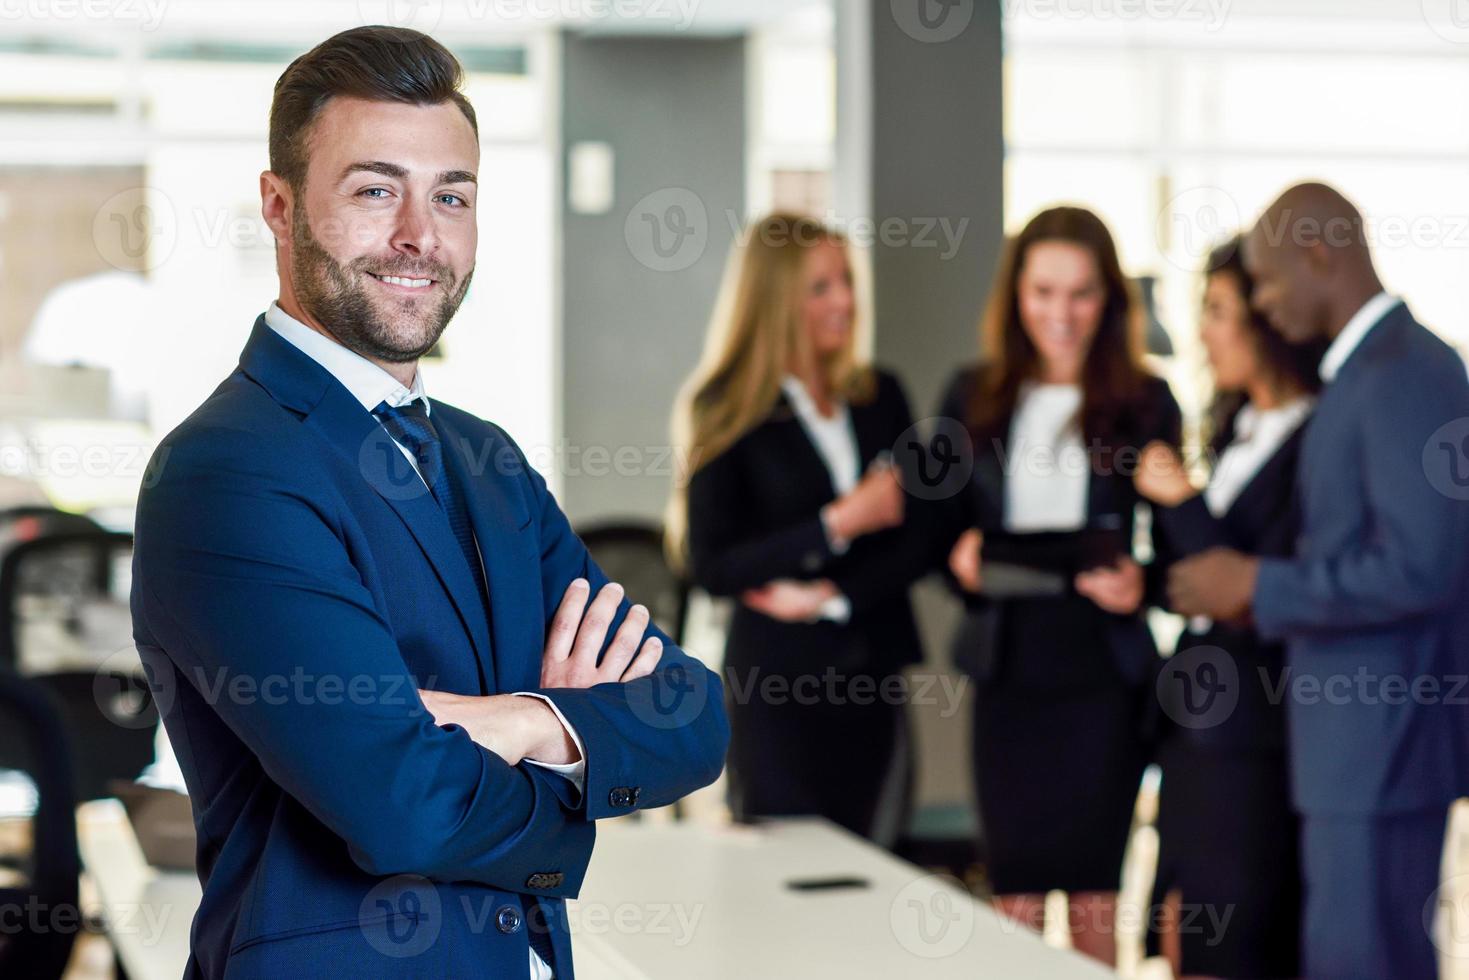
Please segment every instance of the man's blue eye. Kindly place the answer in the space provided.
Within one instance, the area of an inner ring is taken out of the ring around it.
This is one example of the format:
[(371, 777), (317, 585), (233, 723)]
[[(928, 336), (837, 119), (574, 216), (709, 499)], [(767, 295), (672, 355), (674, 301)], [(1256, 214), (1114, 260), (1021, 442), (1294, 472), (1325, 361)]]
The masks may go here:
[(463, 198), (453, 194), (444, 194), (439, 196), (439, 200), (452, 201), (456, 202), (461, 206), (466, 203)]
[(360, 193), (369, 195), (378, 192), (385, 194), (387, 193), (386, 188), (374, 187), (365, 190)]

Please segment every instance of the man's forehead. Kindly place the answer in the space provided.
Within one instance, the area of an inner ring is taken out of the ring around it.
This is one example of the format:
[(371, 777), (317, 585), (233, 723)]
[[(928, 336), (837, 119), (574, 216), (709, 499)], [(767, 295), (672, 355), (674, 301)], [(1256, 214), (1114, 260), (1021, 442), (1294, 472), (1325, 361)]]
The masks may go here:
[(339, 97), (333, 97), (320, 111), (310, 130), (312, 161), (329, 165), (331, 178), (336, 180), (353, 161), (368, 160), (390, 163), (412, 176), (433, 175), (449, 171), (475, 173), (480, 152), (473, 128), (458, 106), (451, 102), (429, 105)]

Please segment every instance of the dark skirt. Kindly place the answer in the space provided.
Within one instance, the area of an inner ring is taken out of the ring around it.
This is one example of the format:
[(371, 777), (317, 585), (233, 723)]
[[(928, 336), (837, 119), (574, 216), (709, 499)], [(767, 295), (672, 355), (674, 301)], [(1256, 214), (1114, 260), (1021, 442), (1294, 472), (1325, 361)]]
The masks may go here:
[(988, 872), (996, 895), (1043, 893), (1055, 889), (1077, 892), (1117, 892), (1141, 777), (1148, 757), (1139, 724), (1140, 694), (1119, 683), (1086, 690), (1033, 691), (1003, 687), (983, 688), (976, 693), (973, 751), (980, 814), (989, 860)]
[(818, 815), (888, 847), (905, 827), (911, 787), (910, 744), (904, 698), (893, 696), (894, 685), (882, 676), (843, 674), (837, 683), (827, 681), (820, 670), (812, 670), (805, 684), (785, 684), (790, 678), (732, 665), (726, 668), (725, 686), (731, 730), (728, 766), (731, 808), (737, 820), (782, 816)]
[[(1286, 978), (1300, 976), (1299, 941), (1302, 893), (1299, 865), (1299, 824), (1290, 806), (1287, 763), (1284, 750), (1228, 750), (1200, 747), (1184, 733), (1173, 733), (1160, 747), (1157, 759), (1163, 771), (1158, 822), (1161, 849), (1153, 902), (1157, 908), (1171, 891), (1179, 891), (1183, 907), (1180, 923), (1183, 974), (1234, 978)], [(1159, 937), (1151, 934), (1148, 948), (1156, 952)]]
[(1118, 891), (1139, 786), (1148, 755), (1142, 724), (1143, 689), (1125, 683), (1109, 646), (1109, 618), (1087, 599), (1070, 594), (1054, 598), (1006, 603), (998, 635), (996, 672), (976, 689), (973, 751), (979, 807), (992, 886), (997, 894), (1033, 894), (1058, 889), (1074, 892)]

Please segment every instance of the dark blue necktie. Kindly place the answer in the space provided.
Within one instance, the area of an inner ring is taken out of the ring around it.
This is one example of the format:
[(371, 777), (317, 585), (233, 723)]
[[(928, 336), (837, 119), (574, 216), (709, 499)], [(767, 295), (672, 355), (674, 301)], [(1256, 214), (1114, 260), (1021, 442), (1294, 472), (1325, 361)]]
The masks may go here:
[[(443, 465), (442, 445), (423, 402), (416, 400), (403, 406), (391, 407), (384, 401), (373, 412), (393, 439), (409, 451), (417, 462), (420, 474), (448, 518), (448, 522), (474, 578), (483, 614), (488, 623), (487, 584), (465, 501), (461, 493), (457, 492)], [(528, 938), (532, 948), (542, 960), (554, 969), (553, 950), (544, 912), (534, 896), (526, 896)]]
[(409, 451), (417, 462), (420, 474), (444, 512), (475, 582), (483, 613), (488, 623), (487, 584), (465, 500), (452, 484), (443, 466), (442, 445), (423, 402), (415, 400), (403, 406), (391, 407), (384, 401), (373, 412), (393, 439)]

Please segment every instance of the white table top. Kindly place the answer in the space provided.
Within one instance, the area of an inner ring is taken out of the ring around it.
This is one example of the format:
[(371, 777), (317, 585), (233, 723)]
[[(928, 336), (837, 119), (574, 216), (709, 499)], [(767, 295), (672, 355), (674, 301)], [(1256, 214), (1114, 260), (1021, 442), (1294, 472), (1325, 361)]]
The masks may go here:
[[(1116, 975), (1074, 953), (1047, 947), (1039, 937), (1003, 922), (986, 904), (971, 897), (957, 882), (928, 874), (821, 820), (783, 820), (759, 827), (714, 828), (686, 823), (655, 826), (618, 821), (603, 824), (581, 897), (568, 909), (576, 941), (577, 980), (659, 980), (679, 978), (870, 978), (1045, 978), (1049, 980), (1101, 980)], [(786, 886), (793, 879), (864, 878), (867, 888), (800, 892)]]
[(203, 893), (194, 872), (158, 871), (146, 863), (121, 804), (112, 799), (87, 803), (78, 808), (78, 842), (84, 867), (95, 881), (108, 923), (108, 934), (122, 964), (132, 980), (179, 980), (188, 960), (190, 927)]
[[(699, 978), (897, 978), (1045, 978), (1049, 980), (1102, 980), (1114, 974), (1072, 953), (1047, 947), (1035, 936), (1009, 927), (952, 881), (931, 876), (820, 820), (789, 820), (755, 828), (604, 821), (581, 897), (570, 905), (578, 980), (651, 980)], [(97, 882), (119, 958), (133, 980), (178, 980), (187, 961), (190, 928), (201, 890), (193, 873), (156, 871), (146, 864), (120, 805), (110, 800), (86, 804), (78, 809), (80, 846), (84, 863)], [(791, 891), (788, 880), (857, 877), (869, 881), (867, 888), (808, 892)]]

